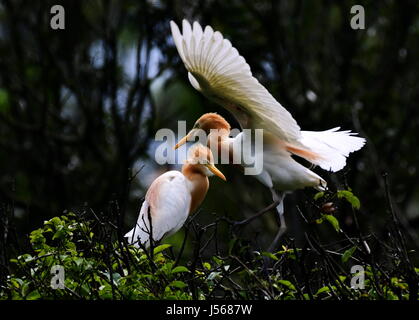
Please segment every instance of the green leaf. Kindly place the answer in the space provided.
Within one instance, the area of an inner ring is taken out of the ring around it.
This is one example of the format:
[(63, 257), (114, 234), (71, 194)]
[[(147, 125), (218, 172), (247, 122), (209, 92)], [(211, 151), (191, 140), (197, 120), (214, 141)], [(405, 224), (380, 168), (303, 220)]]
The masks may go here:
[(64, 239), (66, 235), (66, 231), (62, 228), (59, 228), (58, 231), (56, 231), (52, 238), (53, 240), (58, 239)]
[(168, 286), (179, 288), (181, 289), (187, 286), (187, 284), (182, 281), (176, 280), (174, 281), (172, 281)]
[(211, 270), (211, 264), (207, 262), (204, 262), (203, 265), (205, 269), (210, 270)]
[(18, 288), (22, 287), (23, 283), (23, 280), (19, 278), (13, 278), (10, 280), (12, 285), (16, 288)]
[(155, 248), (154, 247), (153, 253), (156, 254), (157, 254), (163, 251), (172, 246), (171, 244), (162, 244), (164, 245), (160, 245)]
[(45, 221), (44, 224), (48, 225), (52, 225), (57, 226), (61, 224), (61, 219), (58, 217), (54, 217), (48, 221)]
[(279, 283), (284, 286), (293, 291), (296, 291), (295, 287), (290, 281), (286, 280), (278, 280), (278, 284)]
[(212, 259), (217, 265), (221, 265), (223, 264), (223, 260), (222, 260), (215, 256), (213, 256)]
[(316, 292), (317, 293), (314, 295), (318, 295), (324, 292), (330, 292), (330, 288), (326, 286), (325, 286), (321, 288)]
[(176, 267), (173, 269), (172, 269), (171, 273), (189, 272), (190, 272), (186, 267), (182, 266), (178, 266)]
[(84, 284), (83, 284), (80, 289), (81, 292), (83, 296), (89, 296), (91, 294), (91, 290), (89, 286), (90, 285)]
[(73, 260), (78, 267), (84, 263), (84, 259), (82, 258), (74, 258)]
[(314, 195), (314, 199), (315, 201), (323, 197), (324, 196), (324, 192), (322, 191), (323, 192), (319, 192)]
[(337, 193), (338, 198), (340, 199), (344, 198), (345, 199), (351, 204), (354, 209), (360, 209), (360, 201), (351, 191), (345, 190), (339, 190)]
[(26, 296), (27, 301), (28, 300), (37, 300), (41, 298), (40, 293), (39, 294), (38, 290), (35, 290), (31, 292)]
[(110, 285), (108, 284), (104, 285), (102, 285), (99, 289), (99, 294), (100, 298), (105, 299), (111, 299), (113, 298), (112, 293), (112, 289)]
[(261, 255), (268, 257), (274, 260), (279, 260), (278, 257), (275, 256), (275, 255), (270, 252), (262, 252)]
[(334, 228), (338, 233), (340, 230), (339, 222), (338, 221), (333, 215), (329, 215), (325, 214), (324, 216), (323, 214), (323, 218), (327, 220)]
[(357, 248), (357, 246), (354, 246), (349, 249), (345, 251), (341, 258), (342, 262), (345, 263), (346, 263), (353, 254)]
[(25, 297), (27, 296), (30, 286), (31, 285), (27, 282), (25, 282), (22, 287), (21, 292), (22, 296)]

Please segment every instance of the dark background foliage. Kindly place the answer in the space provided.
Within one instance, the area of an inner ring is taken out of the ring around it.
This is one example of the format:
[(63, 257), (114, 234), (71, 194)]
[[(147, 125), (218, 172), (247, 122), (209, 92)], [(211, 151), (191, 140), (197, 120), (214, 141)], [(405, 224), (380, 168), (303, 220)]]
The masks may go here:
[[(314, 169), (327, 179), (332, 190), (351, 187), (362, 203), (358, 216), (361, 231), (380, 237), (387, 236), (387, 226), (392, 219), (387, 200), (391, 200), (402, 227), (409, 248), (419, 248), (419, 186), (417, 176), (419, 152), (416, 148), (419, 120), (417, 102), (419, 95), (419, 6), (417, 1), (252, 1), (248, 0), (154, 1), (41, 1), (1, 0), (0, 5), (0, 197), (2, 221), (2, 251), (17, 250), (17, 244), (25, 246), (28, 232), (40, 226), (44, 220), (60, 214), (65, 210), (87, 206), (106, 215), (110, 207), (118, 205), (120, 233), (126, 232), (134, 222), (140, 201), (152, 179), (172, 167), (155, 165), (153, 136), (159, 128), (177, 129), (177, 120), (186, 120), (189, 128), (203, 112), (217, 111), (233, 123), (234, 119), (222, 108), (208, 101), (189, 85), (185, 68), (179, 58), (170, 34), (169, 21), (196, 20), (223, 33), (247, 60), (254, 74), (297, 120), (302, 128), (308, 130), (324, 130), (338, 126), (358, 132), (369, 141), (362, 150), (350, 156), (347, 167), (336, 175)], [(226, 166), (220, 166), (228, 178), (228, 183), (212, 179), (210, 190), (197, 218), (201, 224), (210, 223), (217, 216), (226, 216), (239, 221), (272, 203), (270, 192), (252, 178)], [(304, 232), (306, 225), (300, 214), (313, 204), (314, 190), (300, 190), (287, 197), (284, 208), (289, 229), (286, 237), (294, 239), (299, 246), (305, 243)], [(266, 248), (277, 230), (273, 214), (267, 214), (246, 227), (243, 236), (256, 247)], [(336, 216), (345, 232), (358, 232), (350, 206), (338, 205)], [(350, 29), (350, 7), (355, 4), (363, 4), (366, 15), (366, 30)], [(63, 5), (66, 13), (65, 30), (51, 30), (50, 25), (50, 7), (56, 4)], [(321, 226), (322, 239), (334, 241), (335, 235), (329, 226)], [(170, 240), (180, 244), (183, 236), (181, 232)], [(388, 177), (389, 193), (385, 191), (384, 174)]]

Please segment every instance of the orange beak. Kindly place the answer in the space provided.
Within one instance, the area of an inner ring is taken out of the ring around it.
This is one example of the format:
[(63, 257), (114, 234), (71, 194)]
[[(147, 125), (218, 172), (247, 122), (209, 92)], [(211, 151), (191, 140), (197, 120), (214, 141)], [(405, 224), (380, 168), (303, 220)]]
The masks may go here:
[(179, 142), (174, 146), (174, 150), (176, 150), (177, 149), (188, 141), (191, 141), (194, 135), (194, 131), (192, 129), (186, 136), (179, 140)]
[(222, 180), (227, 181), (226, 177), (224, 176), (222, 172), (217, 169), (213, 164), (206, 164), (205, 166), (214, 174), (222, 179)]

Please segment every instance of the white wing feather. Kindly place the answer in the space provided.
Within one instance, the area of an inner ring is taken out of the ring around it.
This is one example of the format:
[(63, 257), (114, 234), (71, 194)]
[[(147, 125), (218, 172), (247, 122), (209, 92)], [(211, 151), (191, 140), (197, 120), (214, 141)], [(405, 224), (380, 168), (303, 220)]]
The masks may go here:
[[(189, 72), (188, 76), (192, 85), (209, 98), (214, 100), (231, 111), (240, 123), (243, 128), (263, 129), (268, 131), (285, 141), (298, 144), (301, 137), (300, 128), (295, 120), (291, 115), (268, 91), (252, 74), (249, 66), (244, 59), (232, 45), (230, 41), (223, 38), (220, 32), (214, 31), (210, 26), (206, 26), (204, 32), (198, 23), (194, 22), (193, 29), (187, 20), (183, 20), (183, 33), (181, 34), (177, 25), (171, 20), (171, 27), (173, 38), (180, 56)], [(239, 111), (231, 108), (231, 106), (238, 106), (245, 112), (251, 122), (247, 123), (243, 121)]]
[(354, 133), (348, 130), (342, 131), (337, 131), (341, 128), (338, 127), (324, 131), (302, 131), (302, 136), (301, 143), (320, 156), (318, 159), (311, 159), (310, 161), (316, 165), (319, 165), (322, 169), (337, 172), (346, 166), (346, 159), (350, 153), (354, 152), (362, 148), (366, 142), (365, 138), (354, 136), (358, 133)]
[(181, 172), (177, 171), (169, 171), (160, 176), (153, 182), (148, 190), (144, 201), (135, 227), (125, 235), (130, 243), (138, 246), (138, 240), (147, 247), (150, 245), (149, 240), (150, 233), (149, 214), (150, 209), (151, 221), (151, 227), (154, 241), (160, 240), (164, 237), (175, 233), (183, 226), (189, 214), (191, 200), (191, 196), (187, 180)]

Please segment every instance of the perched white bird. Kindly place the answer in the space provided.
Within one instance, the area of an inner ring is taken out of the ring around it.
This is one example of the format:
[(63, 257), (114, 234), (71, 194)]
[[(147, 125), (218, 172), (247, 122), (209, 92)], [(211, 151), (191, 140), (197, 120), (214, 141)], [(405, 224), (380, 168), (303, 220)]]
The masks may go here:
[(188, 158), (182, 168), (182, 172), (176, 171), (175, 170), (166, 172), (153, 181), (147, 192), (138, 217), (135, 227), (126, 234), (129, 243), (139, 247), (139, 242), (146, 247), (150, 247), (150, 235), (152, 234), (153, 241), (159, 241), (166, 236), (176, 233), (184, 224), (189, 214), (193, 213), (205, 198), (209, 185), (208, 177), (214, 174), (226, 181), (225, 176), (215, 167), (212, 153), (208, 148), (200, 144), (196, 144), (189, 149), (188, 154)]
[[(282, 225), (283, 206), (282, 201), (284, 194), (278, 195), (276, 191), (288, 191), (308, 186), (320, 189), (326, 188), (326, 182), (319, 176), (293, 159), (292, 155), (299, 156), (324, 169), (335, 172), (343, 168), (346, 163), (346, 157), (352, 152), (360, 149), (365, 143), (365, 139), (355, 136), (349, 131), (337, 131), (341, 128), (336, 128), (324, 131), (302, 131), (293, 117), (267, 90), (252, 74), (249, 66), (244, 59), (232, 45), (229, 40), (223, 38), (222, 34), (207, 25), (203, 31), (198, 22), (193, 22), (193, 27), (184, 19), (182, 33), (174, 22), (170, 21), (173, 38), (179, 54), (188, 72), (188, 77), (193, 87), (211, 100), (222, 106), (232, 113), (238, 121), (243, 129), (263, 129), (263, 157), (264, 171), (256, 177), (272, 191), (275, 200), (282, 200), (277, 209), (280, 214)], [(179, 142), (177, 147), (194, 137), (197, 128), (201, 128), (209, 133), (209, 129), (226, 129), (230, 132), (230, 126), (221, 116), (214, 114), (206, 114), (199, 119), (190, 133)], [(235, 139), (246, 139), (246, 135), (240, 134), (233, 139), (224, 134), (224, 137), (213, 139), (209, 137), (208, 141), (221, 141), (221, 147), (231, 148)]]

